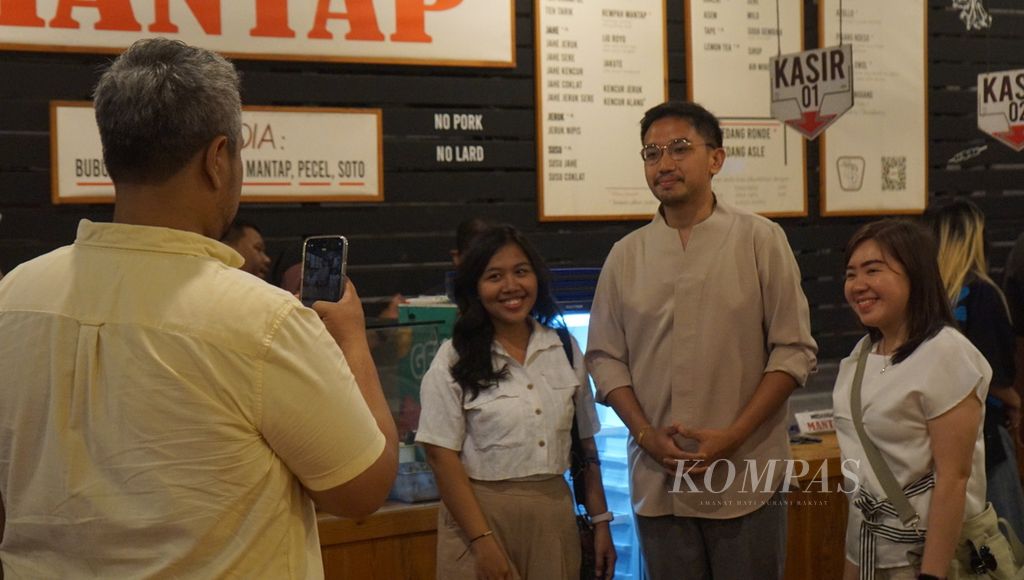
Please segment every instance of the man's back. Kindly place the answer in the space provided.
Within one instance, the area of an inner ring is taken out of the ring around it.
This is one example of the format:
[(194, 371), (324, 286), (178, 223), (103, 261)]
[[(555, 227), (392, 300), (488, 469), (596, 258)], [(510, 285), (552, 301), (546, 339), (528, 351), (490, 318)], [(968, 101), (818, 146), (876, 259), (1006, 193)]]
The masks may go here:
[(327, 489), (357, 476), (380, 455), (384, 439), (364, 404), (340, 352), (315, 315), (286, 294), (230, 266), (239, 257), (220, 244), (199, 235), (161, 228), (83, 223), (77, 243), (22, 266), (0, 284), (0, 488), (7, 517), (0, 558), (13, 577), (136, 577), (156, 575), (298, 578), (322, 576), (313, 505), (301, 488)]

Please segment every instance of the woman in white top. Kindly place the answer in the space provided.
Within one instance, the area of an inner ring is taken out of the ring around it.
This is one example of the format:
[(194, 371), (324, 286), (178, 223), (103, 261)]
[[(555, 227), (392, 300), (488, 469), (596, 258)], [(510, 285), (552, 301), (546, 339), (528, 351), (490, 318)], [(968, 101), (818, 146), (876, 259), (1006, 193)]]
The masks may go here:
[(615, 559), (606, 504), (593, 436), (599, 428), (592, 394), (579, 347), (570, 336), (573, 365), (555, 328), (559, 312), (550, 292), (549, 274), (541, 258), (520, 233), (510, 226), (494, 226), (480, 235), (458, 265), (453, 294), (460, 311), (451, 340), (443, 343), (422, 382), (422, 408), (417, 436), (434, 471), (442, 499), (438, 529), (438, 579), (473, 579), (574, 580), (580, 576), (580, 544), (573, 501), (563, 475), (570, 464), (571, 430), (574, 413), (585, 453), (586, 507), (594, 523), (598, 578), (612, 578)]
[[(935, 247), (929, 233), (917, 224), (900, 220), (884, 220), (863, 226), (847, 244), (845, 296), (868, 333), (841, 364), (834, 393), (835, 418), (845, 468), (856, 476), (848, 519), (845, 579), (898, 578), (944, 579), (952, 561), (963, 522), (985, 509), (984, 443), (981, 426), (991, 370), (983, 355), (956, 329), (938, 270)], [(870, 465), (852, 421), (850, 396), (858, 356), (862, 347), (871, 349), (862, 380), (863, 423), (867, 436), (879, 450), (921, 521), (909, 529), (900, 522)], [(919, 571), (912, 566), (907, 551), (922, 552)]]

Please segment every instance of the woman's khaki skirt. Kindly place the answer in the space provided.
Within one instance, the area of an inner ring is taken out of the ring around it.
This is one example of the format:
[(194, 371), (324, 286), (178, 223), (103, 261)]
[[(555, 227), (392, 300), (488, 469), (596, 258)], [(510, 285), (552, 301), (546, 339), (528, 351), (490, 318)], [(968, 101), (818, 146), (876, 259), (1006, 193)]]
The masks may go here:
[[(490, 528), (508, 555), (513, 568), (513, 577), (522, 580), (535, 580), (578, 579), (580, 566), (580, 544), (571, 494), (565, 480), (559, 475), (549, 479), (525, 482), (502, 481), (490, 482), (471, 480), (471, 484)], [(475, 580), (475, 559), (471, 550), (467, 551), (469, 540), (442, 501), (439, 512), (437, 578), (447, 580)]]

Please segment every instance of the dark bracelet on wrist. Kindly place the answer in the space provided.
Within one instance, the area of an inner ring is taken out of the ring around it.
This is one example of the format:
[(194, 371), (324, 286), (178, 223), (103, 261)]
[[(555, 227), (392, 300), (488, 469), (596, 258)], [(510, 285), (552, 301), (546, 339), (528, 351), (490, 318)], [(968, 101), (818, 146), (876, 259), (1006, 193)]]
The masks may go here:
[(922, 573), (917, 576), (918, 580), (944, 580), (944, 578), (941, 578), (930, 574), (926, 574)]

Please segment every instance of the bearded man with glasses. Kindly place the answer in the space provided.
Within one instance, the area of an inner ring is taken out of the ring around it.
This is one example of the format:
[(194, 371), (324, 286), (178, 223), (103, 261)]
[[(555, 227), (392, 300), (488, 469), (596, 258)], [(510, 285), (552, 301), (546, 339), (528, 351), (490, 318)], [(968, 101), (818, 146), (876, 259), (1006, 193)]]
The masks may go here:
[(780, 462), (789, 457), (786, 402), (793, 389), (803, 384), (815, 366), (817, 346), (810, 333), (809, 312), (797, 265), (782, 228), (768, 219), (716, 200), (711, 181), (725, 163), (721, 126), (713, 114), (694, 103), (667, 102), (648, 110), (641, 122), (641, 158), (649, 188), (661, 204), (651, 223), (627, 235), (613, 247), (603, 267), (593, 304), (586, 361), (597, 387), (598, 399), (612, 406), (630, 430), (629, 454), (632, 500), (648, 577), (654, 580), (684, 578), (747, 579), (781, 579), (784, 568), (787, 508), (780, 493), (785, 469)]

